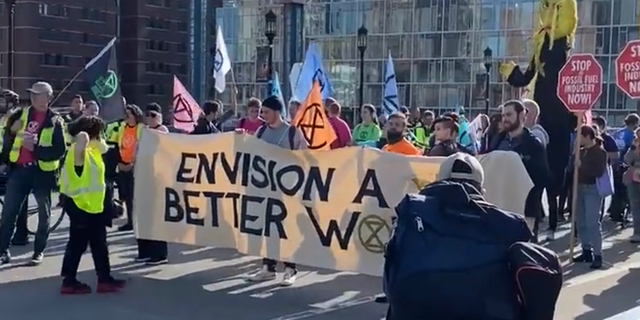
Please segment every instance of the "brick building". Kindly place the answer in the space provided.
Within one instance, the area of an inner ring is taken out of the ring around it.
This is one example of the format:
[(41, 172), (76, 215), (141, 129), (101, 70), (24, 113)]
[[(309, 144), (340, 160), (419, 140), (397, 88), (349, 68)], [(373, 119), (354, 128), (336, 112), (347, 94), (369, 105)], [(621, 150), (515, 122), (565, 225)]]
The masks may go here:
[[(96, 55), (117, 33), (118, 12), (120, 17), (121, 34), (118, 50), (122, 91), (128, 101), (141, 105), (155, 101), (167, 106), (170, 102), (174, 73), (188, 86), (190, 45), (193, 41), (189, 23), (193, 16), (194, 0), (106, 0), (100, 1), (54, 0), (38, 1), (18, 0), (16, 6), (14, 91), (22, 95), (33, 82), (41, 80), (50, 82), (56, 91), (60, 92), (74, 77), (92, 57)], [(5, 3), (0, 2), (0, 87), (10, 88), (7, 76), (7, 9)], [(81, 74), (67, 89), (55, 105), (66, 106), (74, 94), (79, 93), (87, 99), (92, 98)], [(203, 0), (212, 5), (220, 0)]]

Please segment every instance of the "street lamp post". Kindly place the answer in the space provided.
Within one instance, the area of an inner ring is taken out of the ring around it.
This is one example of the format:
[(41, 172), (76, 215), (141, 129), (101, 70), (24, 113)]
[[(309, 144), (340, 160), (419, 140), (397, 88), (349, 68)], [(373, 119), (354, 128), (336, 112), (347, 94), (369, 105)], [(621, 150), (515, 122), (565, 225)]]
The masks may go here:
[(274, 70), (273, 63), (273, 45), (274, 39), (276, 35), (277, 29), (276, 23), (277, 21), (277, 17), (275, 13), (271, 10), (265, 15), (265, 36), (267, 37), (269, 46), (268, 61), (268, 77), (270, 84), (273, 80), (273, 68)]
[(6, 6), (8, 9), (7, 13), (8, 15), (8, 26), (7, 49), (7, 70), (8, 86), (11, 90), (15, 90), (14, 83), (14, 67), (15, 63), (14, 62), (15, 50), (14, 46), (15, 30), (15, 14), (16, 0), (5, 0)]
[(485, 114), (489, 115), (490, 103), (490, 90), (491, 92), (490, 83), (490, 75), (492, 64), (492, 50), (489, 46), (483, 51), (484, 57), (484, 66), (486, 71), (485, 84)]
[(365, 52), (367, 47), (368, 35), (368, 30), (363, 24), (357, 31), (357, 47), (359, 51), (360, 55), (360, 80), (358, 96), (358, 103), (361, 108), (364, 103), (364, 60)]

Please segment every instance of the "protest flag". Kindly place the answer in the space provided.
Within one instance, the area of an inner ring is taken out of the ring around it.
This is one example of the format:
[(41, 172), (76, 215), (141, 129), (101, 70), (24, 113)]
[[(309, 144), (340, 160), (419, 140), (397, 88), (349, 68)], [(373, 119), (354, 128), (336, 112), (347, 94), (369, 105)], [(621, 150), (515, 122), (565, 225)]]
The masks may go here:
[(85, 79), (90, 86), (90, 91), (100, 105), (100, 116), (106, 122), (124, 118), (124, 109), (119, 80), (115, 43), (117, 38), (113, 38), (99, 53), (84, 66), (84, 71)]
[(323, 67), (322, 59), (318, 51), (315, 43), (311, 43), (308, 48), (297, 78), (293, 98), (294, 99), (298, 100), (308, 96), (315, 82), (318, 81), (321, 88), (321, 95), (323, 100), (329, 98), (333, 90), (327, 74)]
[[(269, 91), (269, 96), (274, 96), (278, 98), (283, 104), (284, 106), (284, 100), (279, 80), (279, 73), (274, 71), (274, 75), (272, 80), (270, 80), (269, 87), (270, 93)], [(288, 116), (288, 108), (284, 108), (281, 114), (282, 114), (283, 119), (290, 120)]]
[(222, 93), (225, 89), (226, 85), (226, 75), (231, 69), (231, 64), (228, 53), (222, 30), (220, 26), (218, 26), (216, 41), (216, 53), (214, 59), (214, 65), (213, 76), (215, 80), (215, 88), (218, 92)]
[(176, 128), (188, 132), (192, 132), (202, 111), (199, 105), (176, 76), (174, 74), (173, 89), (173, 126)]
[(319, 82), (315, 81), (308, 95), (305, 100), (301, 105), (301, 109), (297, 113), (291, 124), (299, 128), (302, 132), (309, 145), (309, 149), (314, 150), (329, 150), (331, 144), (337, 137), (329, 121), (323, 106), (323, 99), (321, 93), (321, 87)]
[(396, 76), (395, 74), (392, 56), (390, 49), (387, 61), (385, 65), (385, 81), (383, 87), (384, 98), (383, 105), (383, 113), (388, 116), (394, 113), (399, 111), (400, 105), (398, 97), (398, 92)]

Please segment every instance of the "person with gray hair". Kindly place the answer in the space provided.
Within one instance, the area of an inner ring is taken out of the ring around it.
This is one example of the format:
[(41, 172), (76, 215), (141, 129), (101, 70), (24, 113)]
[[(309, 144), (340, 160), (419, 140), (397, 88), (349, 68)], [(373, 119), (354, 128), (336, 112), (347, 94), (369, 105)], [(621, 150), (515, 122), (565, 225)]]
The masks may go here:
[(526, 99), (522, 99), (522, 103), (524, 104), (526, 110), (525, 121), (524, 126), (529, 128), (532, 134), (541, 142), (543, 146), (547, 146), (549, 142), (549, 136), (547, 132), (538, 122), (540, 112), (540, 108), (538, 104), (533, 100), (524, 98)]
[(83, 110), (83, 114), (86, 116), (99, 116), (100, 107), (99, 106), (97, 102), (93, 100), (86, 102)]

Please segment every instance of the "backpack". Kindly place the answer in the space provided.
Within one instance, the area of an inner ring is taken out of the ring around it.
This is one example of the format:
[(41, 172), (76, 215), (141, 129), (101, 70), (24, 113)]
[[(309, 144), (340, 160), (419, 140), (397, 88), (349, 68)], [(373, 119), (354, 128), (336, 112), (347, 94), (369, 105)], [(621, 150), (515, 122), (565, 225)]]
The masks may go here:
[[(296, 131), (296, 127), (292, 126), (290, 126), (287, 130), (289, 145), (290, 150), (295, 150), (294, 147), (294, 142)], [(267, 129), (267, 125), (263, 125), (258, 128), (258, 129), (256, 133), (256, 137), (260, 140), (262, 136), (266, 130)]]
[(529, 241), (531, 234), (523, 218), (518, 215), (503, 211), (486, 202), (479, 194), (471, 194), (462, 183), (451, 181), (441, 181), (429, 185), (418, 194), (407, 194), (395, 209), (397, 216), (391, 236), (386, 248), (383, 278), (383, 287), (389, 302), (389, 320), (457, 319), (520, 320), (520, 307), (515, 283), (507, 261), (509, 247), (519, 241)]
[(517, 284), (518, 292), (522, 307), (522, 320), (553, 320), (554, 316), (556, 303), (559, 297), (563, 282), (563, 274), (560, 261), (558, 255), (551, 250), (533, 243), (518, 242), (509, 247), (509, 267)]

